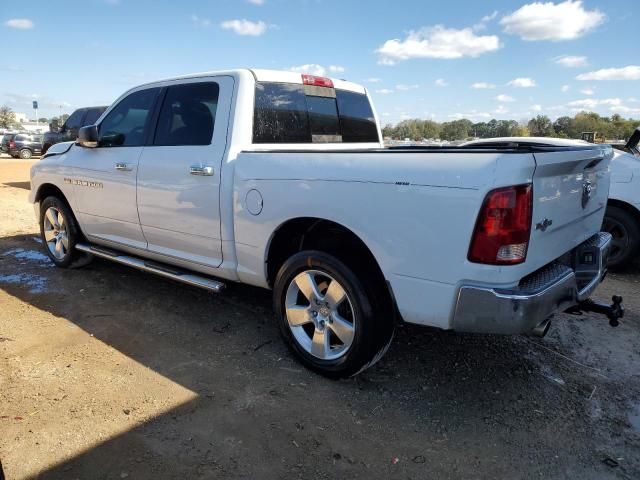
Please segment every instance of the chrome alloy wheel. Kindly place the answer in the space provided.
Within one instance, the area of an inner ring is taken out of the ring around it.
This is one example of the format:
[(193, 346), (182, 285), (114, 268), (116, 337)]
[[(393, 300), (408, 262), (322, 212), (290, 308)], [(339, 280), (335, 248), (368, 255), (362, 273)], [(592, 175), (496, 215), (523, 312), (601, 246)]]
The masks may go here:
[(67, 224), (61, 212), (56, 207), (49, 207), (46, 211), (44, 217), (44, 235), (47, 246), (52, 255), (57, 259), (60, 260), (64, 259), (69, 249), (68, 233)]
[(285, 302), (286, 317), (292, 333), (297, 342), (305, 351), (322, 360), (334, 360), (339, 358), (347, 352), (353, 343), (356, 325), (355, 313), (351, 302), (344, 288), (336, 280), (326, 273), (318, 270), (307, 270), (298, 274), (290, 283), (287, 290)]

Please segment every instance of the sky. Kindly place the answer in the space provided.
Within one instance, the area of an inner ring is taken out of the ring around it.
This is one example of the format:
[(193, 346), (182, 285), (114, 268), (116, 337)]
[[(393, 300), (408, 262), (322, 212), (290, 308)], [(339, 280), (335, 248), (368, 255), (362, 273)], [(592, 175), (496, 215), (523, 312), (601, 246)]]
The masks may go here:
[(0, 43), (4, 55), (0, 71), (0, 103), (33, 117), (32, 100), (39, 101), (39, 116), (51, 117), (83, 106), (108, 105), (129, 88), (142, 83), (182, 74), (246, 67), (291, 70), (346, 79), (368, 87), (383, 125), (411, 117), (447, 121), (465, 117), (478, 122), (493, 118), (523, 121), (541, 113), (553, 118), (586, 110), (640, 119), (640, 11), (637, 0), (575, 0), (540, 2), (521, 0), (451, 0), (443, 1), (413, 0), (188, 0), (178, 1), (127, 0), (0, 0)]

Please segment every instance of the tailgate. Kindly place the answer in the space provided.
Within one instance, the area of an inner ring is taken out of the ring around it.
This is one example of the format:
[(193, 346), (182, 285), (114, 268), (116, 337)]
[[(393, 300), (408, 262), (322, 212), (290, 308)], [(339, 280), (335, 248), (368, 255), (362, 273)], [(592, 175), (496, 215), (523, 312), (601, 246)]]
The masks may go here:
[(559, 257), (601, 230), (602, 223), (609, 192), (609, 164), (613, 154), (612, 147), (603, 145), (583, 146), (544, 150), (533, 152), (536, 164), (533, 182), (533, 204), (531, 237), (527, 257), (527, 263), (537, 268)]

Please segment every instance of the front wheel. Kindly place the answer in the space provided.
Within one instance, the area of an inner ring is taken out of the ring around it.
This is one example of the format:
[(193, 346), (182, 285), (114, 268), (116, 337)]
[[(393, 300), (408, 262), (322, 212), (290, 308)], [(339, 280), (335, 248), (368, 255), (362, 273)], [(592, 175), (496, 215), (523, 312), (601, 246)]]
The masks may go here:
[(19, 154), (21, 159), (30, 159), (32, 156), (32, 151), (26, 148), (21, 150)]
[(56, 266), (63, 268), (67, 268), (75, 261), (82, 257), (82, 253), (75, 249), (75, 245), (79, 238), (79, 231), (74, 217), (69, 207), (65, 202), (54, 196), (51, 196), (44, 199), (40, 206), (40, 226), (41, 238), (44, 245), (46, 253)]
[(276, 278), (274, 292), (274, 303), (282, 334), (289, 347), (308, 368), (331, 378), (337, 378), (355, 375), (377, 362), (387, 350), (393, 336), (394, 324), (386, 299), (378, 298), (374, 286), (360, 280), (351, 269), (335, 257), (320, 251), (302, 251), (291, 257), (281, 268)]

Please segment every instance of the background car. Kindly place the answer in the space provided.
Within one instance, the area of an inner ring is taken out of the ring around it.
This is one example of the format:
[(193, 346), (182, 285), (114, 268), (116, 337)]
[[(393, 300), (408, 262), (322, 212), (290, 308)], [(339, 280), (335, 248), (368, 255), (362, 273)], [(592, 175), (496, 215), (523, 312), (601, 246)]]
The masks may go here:
[(8, 133), (3, 135), (0, 145), (0, 149), (2, 153), (9, 153), (9, 144), (10, 142), (16, 134), (14, 133)]
[(57, 143), (68, 141), (75, 141), (78, 135), (78, 131), (81, 127), (94, 124), (97, 120), (107, 108), (106, 106), (97, 106), (95, 107), (86, 107), (75, 110), (67, 119), (64, 124), (60, 127), (55, 123), (50, 124), (50, 131), (44, 134), (42, 153), (44, 155), (51, 146)]
[(17, 134), (10, 140), (8, 145), (9, 149), (8, 153), (15, 158), (19, 157), (23, 159), (30, 159), (33, 155), (37, 156), (41, 155), (42, 149), (43, 135), (39, 134)]
[(638, 128), (624, 147), (615, 149), (613, 159), (611, 163), (611, 182), (608, 202), (602, 229), (612, 234), (613, 240), (609, 261), (609, 266), (620, 269), (630, 265), (635, 259), (640, 251), (640, 150), (639, 146), (640, 134), (640, 128)]

